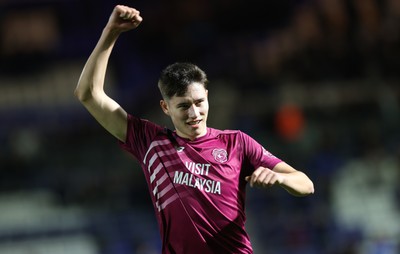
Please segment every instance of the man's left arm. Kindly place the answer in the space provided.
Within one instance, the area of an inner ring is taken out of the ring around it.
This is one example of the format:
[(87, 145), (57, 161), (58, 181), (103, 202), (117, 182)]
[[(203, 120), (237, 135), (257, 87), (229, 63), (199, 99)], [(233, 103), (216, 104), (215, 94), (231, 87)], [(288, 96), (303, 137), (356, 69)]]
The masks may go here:
[(264, 167), (260, 167), (255, 170), (252, 175), (245, 178), (249, 183), (251, 187), (262, 187), (266, 188), (275, 185), (279, 185), (289, 192), (291, 194), (295, 196), (306, 196), (310, 194), (314, 193), (314, 187), (313, 183), (306, 174), (293, 168), (285, 162), (279, 162), (272, 170)]

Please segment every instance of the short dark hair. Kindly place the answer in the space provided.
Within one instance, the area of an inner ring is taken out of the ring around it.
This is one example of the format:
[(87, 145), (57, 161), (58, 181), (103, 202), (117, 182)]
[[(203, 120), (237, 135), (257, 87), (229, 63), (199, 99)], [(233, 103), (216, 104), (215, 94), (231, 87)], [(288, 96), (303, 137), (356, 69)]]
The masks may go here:
[(158, 86), (162, 96), (165, 99), (169, 99), (175, 96), (183, 96), (187, 91), (187, 87), (194, 82), (200, 83), (207, 89), (208, 80), (206, 75), (204, 71), (194, 64), (185, 62), (177, 62), (166, 67), (161, 73), (160, 78), (158, 82)]

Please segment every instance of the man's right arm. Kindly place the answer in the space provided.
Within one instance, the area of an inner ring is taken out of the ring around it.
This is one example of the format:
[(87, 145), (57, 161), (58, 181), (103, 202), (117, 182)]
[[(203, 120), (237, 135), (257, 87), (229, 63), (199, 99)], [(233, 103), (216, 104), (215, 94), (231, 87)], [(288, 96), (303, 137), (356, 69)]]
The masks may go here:
[(97, 44), (87, 61), (82, 72), (75, 91), (75, 95), (86, 108), (103, 127), (118, 139), (124, 142), (126, 138), (127, 118), (127, 114), (123, 108), (115, 101), (106, 94), (104, 90), (104, 82), (109, 58), (116, 41), (121, 33), (136, 28), (142, 20), (140, 13), (136, 10), (127, 6), (117, 5), (114, 9), (106, 26), (103, 31)]

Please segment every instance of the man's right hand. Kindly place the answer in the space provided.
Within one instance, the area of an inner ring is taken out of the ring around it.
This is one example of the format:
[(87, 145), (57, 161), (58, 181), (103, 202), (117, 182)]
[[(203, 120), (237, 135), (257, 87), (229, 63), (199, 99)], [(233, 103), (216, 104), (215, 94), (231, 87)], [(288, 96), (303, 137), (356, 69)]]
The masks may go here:
[(127, 6), (121, 5), (116, 5), (111, 15), (107, 24), (107, 26), (111, 31), (115, 31), (119, 33), (128, 31), (134, 29), (139, 26), (143, 19), (140, 15), (139, 11), (133, 8)]

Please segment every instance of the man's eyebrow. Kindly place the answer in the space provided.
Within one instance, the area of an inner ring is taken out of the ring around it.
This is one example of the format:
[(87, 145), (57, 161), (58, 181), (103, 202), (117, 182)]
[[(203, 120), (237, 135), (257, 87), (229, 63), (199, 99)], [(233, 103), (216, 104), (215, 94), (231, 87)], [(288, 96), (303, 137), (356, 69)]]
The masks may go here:
[(197, 99), (193, 101), (191, 100), (185, 100), (177, 104), (177, 106), (184, 106), (189, 105), (193, 103), (195, 104), (201, 102), (205, 101), (205, 98), (202, 97), (202, 98)]
[(187, 101), (183, 102), (181, 102), (176, 105), (178, 106), (185, 106), (191, 104), (191, 102)]

